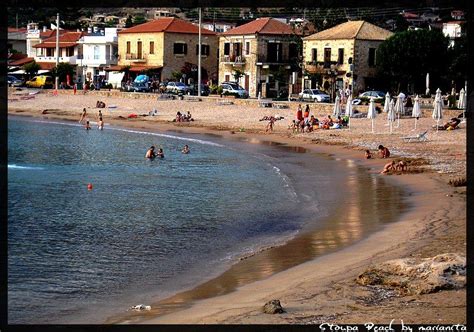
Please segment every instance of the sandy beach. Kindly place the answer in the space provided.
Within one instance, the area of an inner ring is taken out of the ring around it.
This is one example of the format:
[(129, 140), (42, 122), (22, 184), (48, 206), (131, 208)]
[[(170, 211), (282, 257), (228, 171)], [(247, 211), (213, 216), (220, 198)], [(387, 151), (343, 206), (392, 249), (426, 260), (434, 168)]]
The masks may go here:
[[(90, 120), (95, 122), (98, 111), (95, 107), (96, 101), (100, 100), (115, 107), (102, 109), (106, 129), (108, 124), (151, 130), (179, 130), (198, 133), (215, 133), (224, 137), (235, 135), (303, 147), (315, 152), (333, 155), (342, 160), (350, 159), (371, 173), (379, 173), (387, 161), (377, 157), (370, 160), (364, 159), (364, 150), (370, 149), (375, 156), (379, 143), (391, 149), (393, 160), (405, 159), (409, 165), (408, 173), (384, 175), (393, 185), (404, 186), (414, 206), (396, 222), (345, 249), (320, 257), (266, 278), (243, 286), (231, 293), (194, 302), (185, 309), (162, 315), (155, 311), (111, 318), (110, 323), (174, 324), (179, 323), (218, 324), (319, 324), (323, 322), (334, 323), (389, 323), (393, 319), (398, 323), (462, 324), (466, 322), (466, 288), (419, 295), (405, 295), (355, 283), (355, 278), (371, 265), (398, 258), (424, 258), (446, 253), (456, 253), (465, 257), (466, 245), (466, 187), (452, 187), (447, 182), (466, 176), (466, 124), (462, 123), (459, 130), (438, 132), (430, 127), (436, 123), (431, 117), (431, 107), (423, 108), (423, 115), (414, 131), (414, 118), (403, 117), (390, 135), (385, 113), (375, 118), (375, 133), (371, 133), (371, 121), (365, 118), (351, 118), (351, 128), (340, 130), (316, 130), (310, 133), (294, 133), (287, 128), (295, 116), (298, 102), (286, 103), (290, 108), (261, 108), (256, 101), (232, 100), (233, 105), (223, 105), (218, 98), (205, 98), (201, 101), (175, 100), (159, 100), (156, 95), (144, 96), (129, 94), (118, 95), (106, 92), (95, 92), (73, 95), (71, 90), (54, 95), (45, 89), (30, 99), (23, 99), (29, 92), (9, 89), (8, 114), (52, 119), (79, 120), (82, 109), (87, 108)], [(278, 298), (286, 312), (279, 315), (262, 314), (261, 308), (266, 302)], [(320, 119), (332, 112), (333, 105), (310, 104), (312, 114)], [(266, 121), (259, 121), (263, 116), (278, 115), (285, 118), (276, 122), (272, 133), (265, 133)], [(191, 113), (195, 121), (184, 123), (172, 123), (177, 111)], [(427, 142), (407, 142), (403, 137), (412, 136), (427, 131)], [(445, 110), (442, 123), (459, 114), (460, 110)], [(361, 112), (366, 112), (367, 106), (355, 106)], [(158, 110), (156, 116), (143, 116), (154, 110)], [(169, 303), (180, 301), (179, 295)], [(137, 118), (127, 118), (131, 114), (136, 114)]]

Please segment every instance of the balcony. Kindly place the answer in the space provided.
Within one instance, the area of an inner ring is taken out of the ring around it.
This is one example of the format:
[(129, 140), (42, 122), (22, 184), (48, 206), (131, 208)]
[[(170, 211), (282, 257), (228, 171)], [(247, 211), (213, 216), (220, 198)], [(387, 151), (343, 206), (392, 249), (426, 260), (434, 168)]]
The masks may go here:
[(322, 74), (326, 74), (329, 69), (330, 71), (331, 67), (336, 67), (336, 69), (340, 69), (338, 68), (342, 66), (342, 64), (339, 64), (335, 61), (308, 61), (306, 62), (305, 63), (305, 70), (313, 74), (317, 73)]
[(240, 55), (241, 56), (229, 55), (225, 55), (220, 57), (220, 62), (224, 64), (235, 66), (241, 66), (245, 65), (246, 61), (245, 57)]
[[(56, 57), (54, 56), (37, 55), (35, 58), (35, 61), (38, 62), (56, 62)], [(65, 57), (59, 57), (59, 61), (60, 63), (65, 62), (63, 63), (77, 64), (77, 56), (69, 56)]]
[(289, 64), (292, 62), (296, 62), (296, 60), (289, 59), (288, 57), (280, 57), (264, 55), (259, 55), (257, 59), (257, 65), (261, 65), (266, 64), (270, 65), (275, 64), (279, 65), (284, 64)]
[(140, 56), (136, 55), (138, 54), (131, 53), (130, 54), (126, 54), (125, 60), (128, 60), (132, 62), (133, 63), (144, 63), (147, 61), (145, 55), (143, 54)]

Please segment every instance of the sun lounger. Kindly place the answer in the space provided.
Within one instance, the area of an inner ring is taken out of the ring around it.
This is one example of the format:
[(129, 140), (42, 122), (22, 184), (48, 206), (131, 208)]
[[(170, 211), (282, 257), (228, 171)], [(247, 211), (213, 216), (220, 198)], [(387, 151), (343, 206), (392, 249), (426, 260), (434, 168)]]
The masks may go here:
[(277, 103), (273, 104), (273, 107), (279, 109), (284, 109), (289, 108), (289, 105), (287, 104), (275, 104)]
[(264, 101), (260, 101), (259, 103), (259, 107), (268, 108), (272, 107), (273, 103), (272, 105), (272, 102)]
[(426, 137), (428, 131), (425, 131), (425, 132), (418, 134), (414, 136), (403, 137), (404, 140), (408, 142), (419, 142), (426, 141), (428, 140), (427, 135)]
[(234, 103), (233, 101), (229, 100), (220, 100), (216, 103), (219, 105), (233, 105)]

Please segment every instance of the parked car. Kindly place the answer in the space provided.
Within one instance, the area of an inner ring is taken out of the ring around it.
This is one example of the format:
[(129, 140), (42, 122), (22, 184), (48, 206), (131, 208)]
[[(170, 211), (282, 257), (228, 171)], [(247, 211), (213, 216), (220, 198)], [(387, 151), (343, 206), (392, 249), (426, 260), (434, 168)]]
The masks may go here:
[(150, 88), (148, 83), (142, 83), (134, 82), (131, 86), (131, 91), (136, 92), (150, 92), (151, 89)]
[(302, 100), (309, 100), (315, 102), (330, 102), (330, 96), (324, 92), (320, 90), (316, 89), (304, 89), (303, 91), (299, 93), (299, 99)]
[(40, 76), (36, 76), (32, 79), (26, 82), (26, 86), (29, 88), (33, 87), (34, 88), (51, 88), (54, 86), (54, 82), (52, 77), (51, 76), (39, 75)]
[(380, 102), (385, 99), (385, 93), (381, 91), (367, 91), (365, 92), (364, 92), (359, 95), (359, 99), (363, 100), (366, 99), (370, 101), (370, 97), (371, 99), (373, 97), (375, 102)]
[(190, 87), (183, 83), (179, 82), (169, 82), (167, 86), (166, 87), (166, 92), (170, 93), (181, 94), (186, 94), (191, 91)]
[(248, 98), (249, 94), (247, 90), (246, 90), (237, 83), (235, 82), (224, 82), (220, 85), (222, 88), (222, 94), (234, 95), (239, 98)]
[[(210, 89), (208, 85), (202, 84), (200, 85), (201, 91), (201, 96), (208, 96), (210, 93)], [(197, 90), (197, 84), (191, 87), (191, 94), (194, 95), (198, 95)]]
[(23, 81), (19, 79), (14, 76), (10, 75), (8, 75), (8, 85), (12, 87), (19, 87), (23, 85)]

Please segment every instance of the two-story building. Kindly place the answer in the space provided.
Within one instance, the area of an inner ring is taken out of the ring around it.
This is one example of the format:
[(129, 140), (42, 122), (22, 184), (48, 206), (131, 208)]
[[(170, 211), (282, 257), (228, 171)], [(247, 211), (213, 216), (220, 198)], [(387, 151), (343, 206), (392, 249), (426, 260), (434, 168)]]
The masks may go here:
[[(59, 39), (59, 63), (63, 62), (78, 66), (77, 65), (78, 61), (82, 56), (82, 49), (78, 41), (85, 33), (80, 31), (76, 32), (68, 32), (70, 31), (60, 34)], [(50, 70), (56, 66), (56, 36), (45, 39), (32, 47), (36, 49), (36, 53), (33, 59), (40, 65), (42, 69)], [(76, 66), (76, 75), (80, 74), (79, 70)]]
[[(276, 97), (283, 89), (287, 94), (291, 73), (299, 71), (297, 64), (298, 54), (298, 41), (299, 37), (289, 25), (272, 18), (260, 18), (229, 30), (221, 34), (219, 40), (219, 82), (233, 81), (237, 78), (240, 84), (248, 91), (251, 97), (258, 97), (260, 93), (262, 97)], [(238, 77), (238, 72), (243, 76)]]
[(7, 47), (9, 52), (13, 52), (13, 50), (19, 53), (26, 54), (26, 36), (27, 28), (14, 28), (8, 27), (8, 36)]
[[(181, 72), (183, 68), (193, 68), (193, 74), (197, 75), (198, 53), (198, 26), (186, 21), (173, 17), (165, 17), (126, 29), (118, 31), (118, 65), (111, 68), (119, 68), (128, 67), (130, 72), (135, 73), (155, 71), (156, 75), (161, 81), (173, 79), (173, 73)], [(201, 27), (201, 70), (203, 83), (214, 77), (217, 78), (217, 34)], [(188, 80), (190, 75), (188, 72)]]
[(77, 64), (80, 66), (78, 80), (81, 81), (91, 81), (95, 83), (101, 78), (106, 79), (105, 67), (117, 64), (118, 50), (118, 45), (117, 28), (110, 28), (100, 29), (88, 28), (90, 29), (87, 34), (82, 36), (78, 41), (78, 43), (82, 49), (82, 55), (77, 60)]
[(377, 47), (394, 33), (364, 21), (350, 21), (303, 38), (303, 51), (305, 76), (304, 83), (304, 88), (312, 88), (321, 87), (334, 97), (335, 91), (339, 89), (352, 88), (355, 93), (371, 88), (377, 88), (376, 74), (377, 54)]

